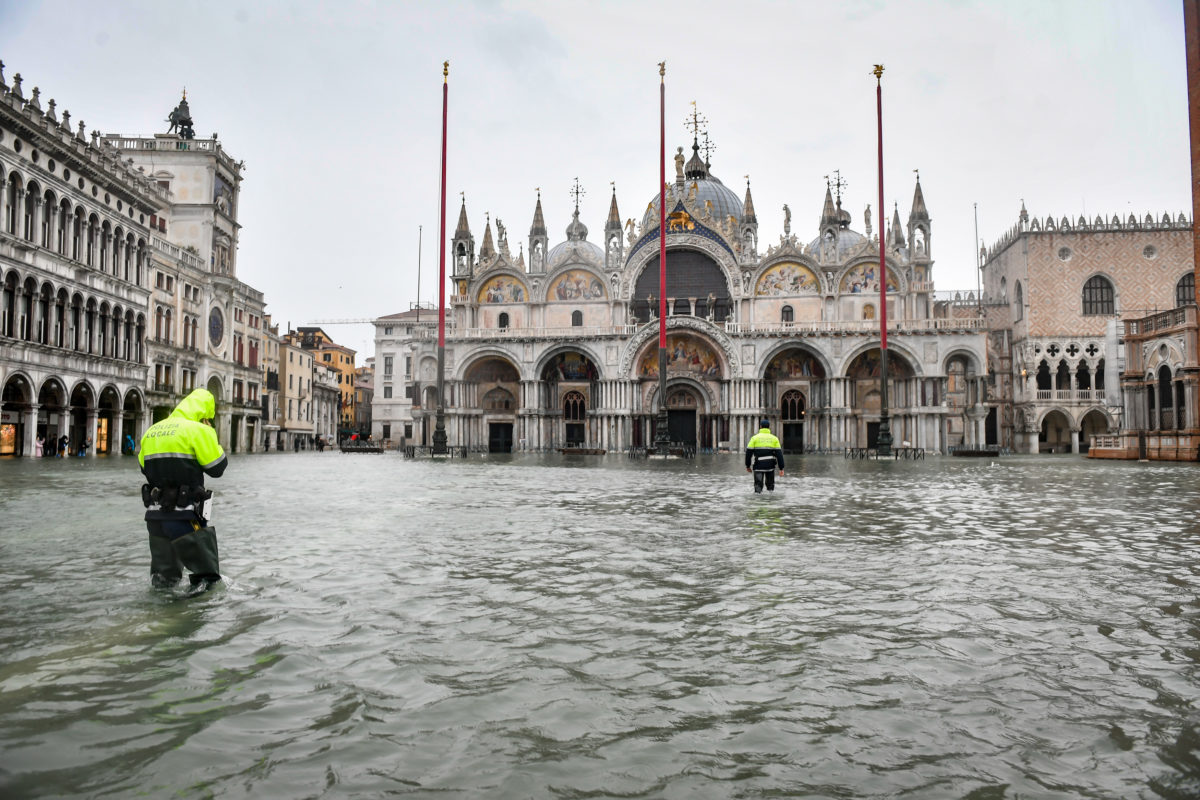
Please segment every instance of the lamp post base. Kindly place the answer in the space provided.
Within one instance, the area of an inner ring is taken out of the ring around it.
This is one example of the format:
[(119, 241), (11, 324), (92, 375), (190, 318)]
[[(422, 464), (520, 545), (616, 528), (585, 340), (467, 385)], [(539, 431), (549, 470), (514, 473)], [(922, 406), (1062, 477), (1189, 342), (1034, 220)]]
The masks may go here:
[(656, 430), (653, 446), (654, 453), (658, 455), (664, 456), (668, 454), (670, 443), (669, 422), (668, 413), (665, 407), (660, 409), (657, 417)]
[(880, 422), (880, 425), (877, 437), (876, 449), (879, 456), (892, 456), (893, 438), (890, 429), (889, 421), (887, 417), (883, 417)]
[(445, 428), (444, 413), (444, 409), (438, 407), (436, 414), (435, 428), (432, 437), (432, 455), (444, 455), (448, 454), (447, 436)]

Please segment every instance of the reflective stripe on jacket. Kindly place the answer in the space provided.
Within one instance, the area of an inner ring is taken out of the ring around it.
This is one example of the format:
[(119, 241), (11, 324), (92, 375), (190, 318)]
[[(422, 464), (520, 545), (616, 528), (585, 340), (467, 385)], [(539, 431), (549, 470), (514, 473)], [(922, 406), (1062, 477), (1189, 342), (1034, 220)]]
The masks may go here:
[(138, 457), (142, 470), (151, 486), (162, 488), (183, 486), (203, 487), (205, 473), (215, 478), (223, 474), (228, 462), (214, 430), (199, 420), (212, 418), (215, 414), (215, 398), (207, 389), (196, 389), (181, 401), (168, 418), (151, 426), (142, 438)]
[(750, 440), (747, 445), (745, 457), (745, 467), (760, 471), (771, 471), (777, 468), (784, 469), (784, 459), (779, 439), (766, 428), (761, 428)]

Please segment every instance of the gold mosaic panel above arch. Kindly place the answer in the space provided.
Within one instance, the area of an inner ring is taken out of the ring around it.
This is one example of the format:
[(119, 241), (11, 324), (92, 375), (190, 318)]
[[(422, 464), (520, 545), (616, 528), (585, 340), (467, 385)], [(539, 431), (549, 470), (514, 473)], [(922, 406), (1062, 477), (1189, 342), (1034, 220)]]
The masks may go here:
[(549, 289), (546, 297), (547, 301), (574, 301), (603, 300), (607, 299), (607, 293), (603, 281), (592, 273), (585, 270), (568, 270), (554, 280)]
[(799, 263), (786, 262), (774, 265), (766, 270), (758, 279), (755, 292), (756, 296), (785, 296), (820, 293), (819, 279), (811, 269)]
[[(873, 293), (879, 294), (879, 264), (872, 262), (858, 265), (852, 268), (842, 277), (838, 291), (843, 294)], [(900, 288), (893, 271), (889, 271), (887, 277), (887, 292), (899, 292)]]
[[(722, 366), (720, 358), (708, 343), (694, 336), (682, 334), (670, 334), (667, 338), (667, 374), (689, 373), (706, 378), (719, 378), (722, 374)], [(641, 378), (654, 378), (658, 376), (658, 346), (650, 346), (639, 360), (637, 376)]]
[(513, 303), (525, 303), (529, 295), (527, 289), (520, 281), (505, 275), (500, 275), (490, 279), (479, 289), (478, 302), (482, 304)]

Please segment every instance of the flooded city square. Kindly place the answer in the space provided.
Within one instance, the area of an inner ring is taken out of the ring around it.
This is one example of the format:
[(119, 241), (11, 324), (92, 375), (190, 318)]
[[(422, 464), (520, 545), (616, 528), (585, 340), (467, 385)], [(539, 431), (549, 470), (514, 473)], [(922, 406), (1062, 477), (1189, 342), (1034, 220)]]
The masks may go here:
[(829, 456), (792, 457), (774, 495), (754, 495), (738, 454), (659, 463), (614, 457), (497, 456), (438, 462), (328, 452), (234, 456), (224, 478), (212, 482), (225, 585), (197, 599), (151, 588), (136, 464), (132, 458), (0, 461), (0, 796), (7, 798), (183, 797), (700, 798), (1186, 798), (1200, 796), (1200, 471), (1197, 466), (1093, 461), (1071, 456), (864, 462)]

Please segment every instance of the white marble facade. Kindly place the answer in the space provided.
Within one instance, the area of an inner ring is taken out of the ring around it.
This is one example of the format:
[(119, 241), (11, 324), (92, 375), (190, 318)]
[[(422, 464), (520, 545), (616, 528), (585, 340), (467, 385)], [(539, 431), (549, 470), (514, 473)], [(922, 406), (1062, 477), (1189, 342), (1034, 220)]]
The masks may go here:
[[(792, 234), (789, 209), (778, 244), (758, 253), (758, 222), (749, 188), (739, 199), (694, 155), (685, 170), (680, 155), (667, 202), (667, 403), (672, 438), (707, 450), (740, 449), (764, 416), (791, 451), (819, 451), (872, 446), (880, 417), (879, 242), (870, 232), (869, 209), (862, 234), (850, 228), (851, 218), (828, 188), (820, 224), (807, 245)], [(490, 450), (549, 450), (575, 446), (617, 452), (651, 443), (658, 409), (658, 197), (652, 199), (640, 224), (620, 218), (614, 193), (601, 247), (590, 243), (576, 207), (565, 241), (551, 248), (539, 196), (528, 240), (529, 263), (521, 251), (514, 259), (504, 232), (494, 242), (489, 221), (477, 255), (464, 202), (451, 246), (453, 297), (446, 338), (446, 423), (450, 444)], [(918, 181), (906, 229), (896, 211), (883, 243), (886, 258), (890, 421), (894, 441), (935, 452), (987, 442), (989, 413), (984, 320), (977, 314), (961, 314), (933, 297), (930, 219)], [(410, 311), (377, 319), (376, 364), (396, 364), (391, 374), (377, 375), (375, 435), (387, 423), (393, 443), (430, 444), (436, 403), (436, 312), (427, 312), (417, 326)]]

